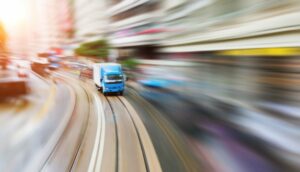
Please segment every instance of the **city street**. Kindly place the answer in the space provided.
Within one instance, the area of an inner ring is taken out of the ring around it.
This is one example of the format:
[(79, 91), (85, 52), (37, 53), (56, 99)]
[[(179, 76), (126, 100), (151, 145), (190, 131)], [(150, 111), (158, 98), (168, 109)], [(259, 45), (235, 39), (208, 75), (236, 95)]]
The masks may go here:
[[(193, 171), (197, 171), (198, 164), (192, 162), (195, 160), (189, 148), (179, 146), (184, 144), (174, 129), (166, 122), (160, 120), (155, 111), (147, 110), (149, 114), (156, 115), (151, 118), (153, 126), (145, 126), (140, 115), (141, 111), (138, 113), (127, 99), (129, 92), (124, 97), (111, 95), (106, 97), (96, 90), (91, 80), (79, 80), (78, 76), (62, 72), (54, 73), (51, 78), (44, 79), (31, 72), (29, 76), (29, 82), (30, 94), (20, 98), (2, 102), (1, 103), (1, 139), (7, 140), (5, 145), (1, 144), (1, 154), (7, 154), (1, 157), (1, 171), (17, 171), (21, 170), (30, 171), (37, 171), (41, 170), (52, 171), (67, 171), (71, 170), (78, 171), (98, 170), (105, 171), (135, 171), (139, 172), (144, 171), (180, 171), (184, 170)], [(185, 158), (194, 160), (186, 163), (180, 161)], [(169, 162), (165, 164), (161, 165), (160, 161)], [(152, 108), (152, 106), (146, 104), (144, 107)], [(138, 99), (141, 98), (136, 95), (132, 95)], [(153, 136), (157, 141), (153, 143)], [(39, 84), (38, 88), (34, 87)], [(148, 131), (146, 127), (150, 127)]]
[(0, 172), (200, 172), (300, 172), (300, 8), (300, 0), (108, 0), (0, 0)]

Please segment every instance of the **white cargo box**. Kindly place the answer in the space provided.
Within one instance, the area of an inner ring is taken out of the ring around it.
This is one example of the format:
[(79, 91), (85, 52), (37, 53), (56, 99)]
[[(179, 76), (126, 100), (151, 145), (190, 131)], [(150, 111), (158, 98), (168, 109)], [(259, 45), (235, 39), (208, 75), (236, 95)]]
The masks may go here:
[(96, 63), (94, 64), (93, 65), (93, 79), (96, 86), (100, 88), (101, 86), (101, 80), (100, 82), (101, 75), (100, 71), (101, 69), (101, 65), (100, 63)]

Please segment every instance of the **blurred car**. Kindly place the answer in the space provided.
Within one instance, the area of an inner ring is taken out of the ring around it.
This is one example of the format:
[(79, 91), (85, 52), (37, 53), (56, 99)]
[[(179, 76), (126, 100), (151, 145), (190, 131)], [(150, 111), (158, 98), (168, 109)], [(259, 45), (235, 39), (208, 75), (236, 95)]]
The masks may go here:
[(48, 57), (48, 61), (51, 63), (59, 63), (61, 60), (60, 56), (54, 55)]
[(80, 72), (80, 77), (82, 77), (92, 79), (93, 77), (93, 69), (89, 68), (86, 67), (86, 68), (81, 69)]
[(9, 61), (7, 57), (0, 57), (0, 65), (2, 69), (6, 69), (8, 64), (9, 64)]
[(55, 63), (51, 63), (48, 67), (48, 69), (52, 70), (56, 70), (59, 69), (60, 65), (61, 64)]
[(8, 77), (6, 78), (1, 78), (0, 81), (0, 99), (3, 99), (25, 95), (28, 93), (27, 79), (14, 77)]
[(67, 67), (71, 69), (78, 70), (86, 70), (84, 69), (89, 68), (89, 66), (83, 63), (81, 63), (77, 61), (64, 61), (63, 64)]
[(52, 55), (50, 54), (52, 53), (46, 52), (41, 52), (36, 55), (39, 57), (46, 57), (46, 58)]
[(18, 69), (17, 73), (18, 77), (23, 78), (28, 78), (28, 76), (29, 76), (27, 71), (24, 69)]
[(156, 88), (166, 88), (170, 85), (169, 84), (166, 80), (159, 79), (155, 79), (149, 78), (147, 79), (139, 80), (138, 82), (144, 86)]
[(46, 73), (47, 73), (45, 69), (49, 66), (49, 62), (44, 60), (43, 61), (41, 60), (34, 60), (33, 62), (32, 60), (31, 67), (32, 71), (33, 71), (41, 75), (46, 75)]

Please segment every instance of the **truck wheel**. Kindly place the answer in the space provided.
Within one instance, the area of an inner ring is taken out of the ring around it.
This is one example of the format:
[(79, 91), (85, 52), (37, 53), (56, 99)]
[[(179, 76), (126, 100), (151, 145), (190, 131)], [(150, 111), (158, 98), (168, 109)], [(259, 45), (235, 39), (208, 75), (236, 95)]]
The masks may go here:
[(107, 93), (103, 91), (105, 90), (102, 89), (102, 92), (104, 96), (107, 96)]
[(119, 95), (123, 96), (123, 91), (121, 91), (120, 90)]

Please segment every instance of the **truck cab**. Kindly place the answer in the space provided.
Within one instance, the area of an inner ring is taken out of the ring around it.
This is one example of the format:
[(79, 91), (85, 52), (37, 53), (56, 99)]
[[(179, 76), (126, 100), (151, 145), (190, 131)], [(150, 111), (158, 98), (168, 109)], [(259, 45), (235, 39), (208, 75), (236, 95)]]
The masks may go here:
[(101, 89), (104, 95), (105, 95), (108, 93), (118, 93), (121, 95), (123, 95), (125, 84), (124, 76), (121, 65), (120, 64), (112, 63), (102, 63), (98, 64), (94, 64), (94, 81), (96, 86)]

